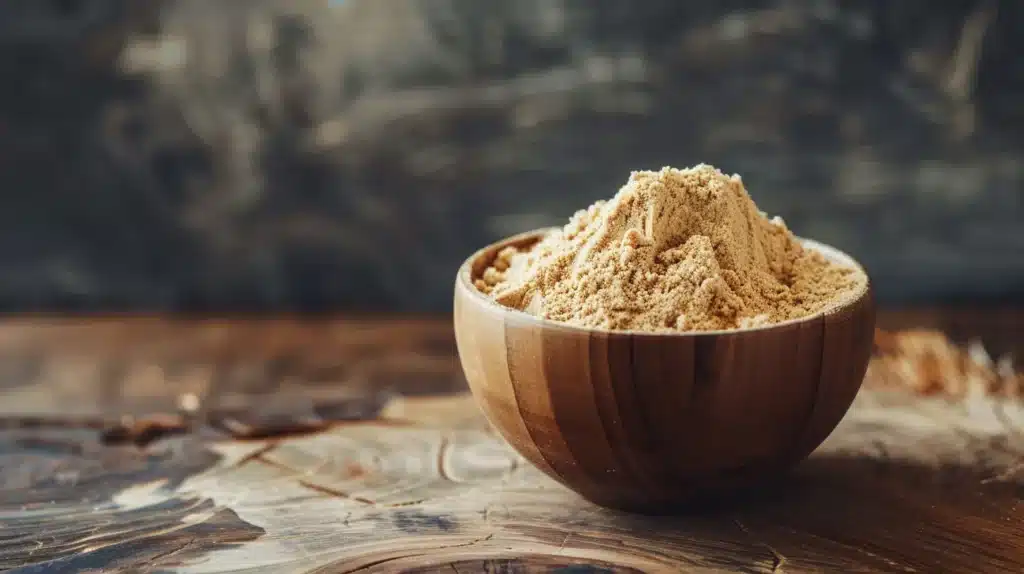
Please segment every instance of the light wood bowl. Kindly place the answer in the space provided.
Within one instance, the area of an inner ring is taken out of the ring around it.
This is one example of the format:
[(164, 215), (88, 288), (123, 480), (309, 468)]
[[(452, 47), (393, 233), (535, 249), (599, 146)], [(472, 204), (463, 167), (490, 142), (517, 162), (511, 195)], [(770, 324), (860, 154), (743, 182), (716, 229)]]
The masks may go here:
[[(872, 347), (875, 315), (872, 291), (865, 273), (865, 288), (831, 310), (809, 317), (761, 328), (697, 333), (661, 334), (584, 329), (545, 320), (496, 304), (472, 285), (501, 249), (510, 245), (525, 247), (539, 240), (548, 229), (515, 236), (477, 251), (461, 268), (456, 279), (454, 324), (460, 359), (474, 397), (490, 422), (515, 450), (543, 472), (597, 505), (638, 512), (667, 512), (777, 476), (809, 455), (835, 428), (851, 404), (863, 380)], [(833, 248), (804, 239), (804, 246), (865, 272), (852, 258)]]

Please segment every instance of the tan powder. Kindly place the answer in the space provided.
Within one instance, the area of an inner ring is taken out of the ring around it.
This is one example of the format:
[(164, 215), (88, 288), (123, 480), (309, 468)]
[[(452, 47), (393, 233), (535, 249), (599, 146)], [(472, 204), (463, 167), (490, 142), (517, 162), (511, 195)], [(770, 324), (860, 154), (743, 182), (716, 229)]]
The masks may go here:
[(693, 168), (635, 172), (615, 196), (576, 213), (565, 227), (550, 234), (526, 251), (506, 247), (476, 281), (476, 287), (501, 304), (551, 320), (591, 328), (661, 332), (720, 330), (760, 326), (810, 315), (828, 308), (865, 284), (862, 272), (832, 262), (813, 250), (804, 248), (779, 218), (769, 220), (752, 201), (738, 176), (727, 176), (711, 166), (701, 164)]

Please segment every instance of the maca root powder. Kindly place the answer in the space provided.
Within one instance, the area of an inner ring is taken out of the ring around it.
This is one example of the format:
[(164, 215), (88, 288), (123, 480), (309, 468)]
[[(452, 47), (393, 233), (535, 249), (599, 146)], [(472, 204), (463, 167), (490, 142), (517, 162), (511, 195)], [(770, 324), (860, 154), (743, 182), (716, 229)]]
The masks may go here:
[(581, 327), (656, 332), (721, 330), (762, 326), (814, 314), (844, 301), (867, 282), (861, 271), (835, 263), (802, 245), (779, 218), (769, 219), (753, 203), (738, 175), (728, 176), (703, 163), (693, 168), (635, 172), (615, 196), (576, 213), (562, 229), (553, 232), (528, 249), (506, 248), (475, 282), (477, 288), (501, 304), (544, 318)]

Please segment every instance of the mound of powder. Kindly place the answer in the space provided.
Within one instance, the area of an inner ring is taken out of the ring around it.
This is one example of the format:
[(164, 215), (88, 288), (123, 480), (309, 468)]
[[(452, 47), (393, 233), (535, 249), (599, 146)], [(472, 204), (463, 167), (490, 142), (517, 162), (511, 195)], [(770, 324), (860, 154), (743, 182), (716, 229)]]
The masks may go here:
[(544, 318), (583, 327), (659, 332), (719, 330), (760, 326), (813, 314), (837, 303), (864, 284), (864, 274), (831, 261), (815, 251), (804, 248), (778, 217), (770, 220), (755, 206), (738, 175), (728, 176), (703, 163), (693, 168), (635, 172), (611, 200), (599, 202), (575, 214), (564, 228), (553, 232), (528, 249), (506, 248), (475, 282), (477, 288), (499, 303)]

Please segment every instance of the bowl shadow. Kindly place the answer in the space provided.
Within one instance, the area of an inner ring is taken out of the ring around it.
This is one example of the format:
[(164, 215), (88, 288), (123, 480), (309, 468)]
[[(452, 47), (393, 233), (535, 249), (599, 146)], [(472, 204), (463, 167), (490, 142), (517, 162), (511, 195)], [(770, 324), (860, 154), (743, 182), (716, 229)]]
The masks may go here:
[[(676, 509), (686, 515), (641, 516), (614, 511), (613, 523), (636, 534), (657, 532), (659, 537), (704, 539), (708, 550), (745, 542), (760, 547), (775, 557), (776, 563), (815, 565), (830, 571), (918, 571), (922, 572), (1021, 571), (1024, 563), (1024, 517), (1024, 475), (948, 462), (930, 464), (908, 460), (890, 460), (852, 455), (824, 454), (811, 457), (785, 476), (757, 486)], [(710, 559), (735, 560), (741, 553), (735, 550)]]

